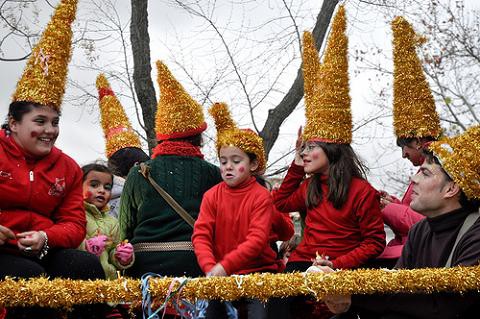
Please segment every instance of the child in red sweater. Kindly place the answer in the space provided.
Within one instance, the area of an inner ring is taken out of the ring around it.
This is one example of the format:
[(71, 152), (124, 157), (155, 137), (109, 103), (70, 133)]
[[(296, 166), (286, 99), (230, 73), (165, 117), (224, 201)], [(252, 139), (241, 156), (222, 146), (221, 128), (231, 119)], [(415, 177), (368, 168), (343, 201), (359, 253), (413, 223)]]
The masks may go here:
[[(338, 269), (348, 269), (360, 267), (370, 259), (377, 257), (385, 248), (385, 235), (379, 200), (379, 193), (366, 181), (364, 167), (351, 147), (352, 137), (352, 123), (348, 79), (348, 40), (346, 34), (346, 16), (344, 7), (340, 6), (333, 21), (324, 61), (320, 65), (312, 34), (304, 32), (303, 66), (306, 113), (307, 120), (304, 133), (300, 128), (297, 141), (295, 158), (280, 188), (273, 196), (276, 208), (282, 211), (306, 211), (303, 239), (290, 257), (285, 271), (305, 271), (312, 263)], [(277, 318), (289, 318), (291, 298), (281, 307), (274, 307), (278, 312)], [(327, 311), (321, 311), (315, 318), (323, 318), (331, 316)]]
[[(259, 174), (265, 170), (265, 158), (262, 139), (252, 131), (238, 129), (232, 120), (225, 104), (216, 103), (210, 110), (210, 114), (214, 117), (218, 133), (217, 140), (217, 148), (220, 161), (220, 168), (223, 181), (205, 193), (202, 202), (198, 219), (195, 224), (192, 240), (198, 263), (207, 276), (225, 276), (233, 274), (247, 274), (257, 272), (277, 272), (281, 264), (276, 259), (276, 254), (269, 244), (269, 237), (271, 229), (271, 221), (274, 207), (270, 193), (256, 181), (254, 175)], [(248, 311), (248, 316), (254, 318), (266, 318), (266, 308), (257, 300), (245, 300)], [(226, 317), (225, 304), (211, 300), (207, 312), (207, 318), (217, 318)]]

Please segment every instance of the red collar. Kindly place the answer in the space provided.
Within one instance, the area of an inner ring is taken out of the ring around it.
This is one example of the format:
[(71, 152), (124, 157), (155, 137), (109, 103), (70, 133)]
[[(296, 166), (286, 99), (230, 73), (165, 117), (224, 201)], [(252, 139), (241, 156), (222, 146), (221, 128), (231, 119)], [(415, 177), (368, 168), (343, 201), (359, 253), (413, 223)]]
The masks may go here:
[(164, 141), (156, 146), (153, 151), (152, 159), (158, 156), (163, 155), (172, 155), (183, 156), (198, 157), (202, 159), (204, 158), (204, 155), (201, 153), (200, 148), (191, 144), (186, 142), (172, 141)]

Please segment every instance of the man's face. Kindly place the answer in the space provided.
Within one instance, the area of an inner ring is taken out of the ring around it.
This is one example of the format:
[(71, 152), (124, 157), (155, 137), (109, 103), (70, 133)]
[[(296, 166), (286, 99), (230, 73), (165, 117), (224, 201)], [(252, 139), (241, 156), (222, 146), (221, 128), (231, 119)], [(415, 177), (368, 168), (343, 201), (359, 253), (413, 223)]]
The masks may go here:
[(404, 146), (402, 146), (402, 157), (407, 159), (411, 161), (414, 166), (419, 166), (423, 163), (424, 159), (424, 157), (422, 153), (422, 149), (419, 141), (415, 140)]
[(449, 189), (449, 186), (452, 181), (448, 181), (448, 177), (442, 169), (440, 165), (424, 161), (419, 170), (412, 178), (413, 188), (410, 207), (417, 212), (428, 217), (434, 217), (445, 212), (446, 202), (449, 197), (447, 193)]

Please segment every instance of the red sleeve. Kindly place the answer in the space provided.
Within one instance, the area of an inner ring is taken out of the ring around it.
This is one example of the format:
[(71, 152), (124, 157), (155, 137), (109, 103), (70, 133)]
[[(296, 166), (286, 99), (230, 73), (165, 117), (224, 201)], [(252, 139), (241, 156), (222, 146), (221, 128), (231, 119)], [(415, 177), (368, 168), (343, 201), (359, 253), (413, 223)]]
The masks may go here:
[(50, 247), (71, 248), (76, 248), (81, 244), (85, 237), (86, 233), (86, 218), (83, 201), (82, 186), (83, 173), (77, 164), (74, 165), (68, 165), (67, 169), (73, 171), (72, 185), (70, 190), (66, 195), (60, 205), (52, 215), (54, 222), (53, 226), (44, 230), (48, 237), (48, 244)]
[(271, 218), (273, 210), (273, 204), (270, 196), (268, 196), (257, 200), (251, 213), (250, 222), (247, 235), (244, 241), (238, 245), (235, 249), (226, 254), (220, 262), (224, 268), (227, 274), (231, 274), (243, 269), (253, 260), (258, 257), (268, 244), (268, 241), (271, 228)]
[(217, 263), (214, 255), (213, 238), (215, 223), (215, 204), (213, 200), (211, 200), (211, 192), (205, 193), (201, 203), (199, 215), (195, 223), (192, 237), (192, 241), (199, 266), (205, 274), (210, 271), (212, 267)]
[(396, 235), (403, 237), (407, 235), (410, 228), (416, 223), (425, 217), (411, 209), (408, 205), (396, 203), (389, 203), (382, 211), (383, 219), (384, 223), (388, 225)]
[(385, 247), (385, 234), (383, 222), (379, 204), (378, 194), (374, 189), (370, 188), (362, 197), (357, 200), (358, 204), (354, 209), (358, 220), (361, 237), (363, 238), (359, 246), (348, 253), (335, 259), (333, 262), (335, 268), (347, 269), (356, 268), (366, 263), (369, 259), (374, 258), (381, 254)]
[(285, 212), (306, 211), (305, 198), (305, 193), (304, 189), (300, 186), (303, 181), (304, 173), (303, 167), (292, 163), (279, 189), (273, 192), (273, 197), (275, 206), (279, 211)]
[(294, 234), (294, 226), (293, 222), (291, 218), (288, 214), (281, 212), (274, 208), (272, 216), (272, 232), (274, 236), (273, 239), (274, 241), (278, 240), (285, 241), (289, 240)]

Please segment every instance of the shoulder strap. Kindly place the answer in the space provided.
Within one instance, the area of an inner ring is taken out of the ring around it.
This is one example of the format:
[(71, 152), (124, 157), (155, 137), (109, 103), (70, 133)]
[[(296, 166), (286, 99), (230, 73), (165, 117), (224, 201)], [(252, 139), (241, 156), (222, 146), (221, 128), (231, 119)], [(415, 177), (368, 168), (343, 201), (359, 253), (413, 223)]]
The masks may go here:
[(457, 235), (455, 242), (448, 258), (445, 267), (448, 268), (452, 266), (452, 259), (455, 248), (456, 249), (457, 245), (460, 240), (469, 229), (470, 229), (480, 216), (479, 212), (471, 212), (466, 218), (458, 234)]
[(156, 183), (150, 175), (150, 167), (146, 164), (142, 162), (139, 166), (139, 171), (162, 197), (175, 211), (183, 220), (193, 228), (194, 227), (195, 219), (186, 211), (179, 205), (177, 201), (170, 196), (161, 186)]

